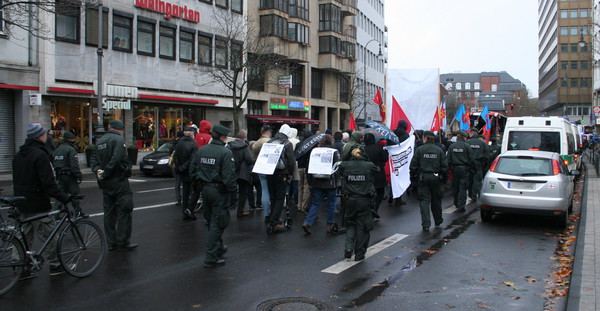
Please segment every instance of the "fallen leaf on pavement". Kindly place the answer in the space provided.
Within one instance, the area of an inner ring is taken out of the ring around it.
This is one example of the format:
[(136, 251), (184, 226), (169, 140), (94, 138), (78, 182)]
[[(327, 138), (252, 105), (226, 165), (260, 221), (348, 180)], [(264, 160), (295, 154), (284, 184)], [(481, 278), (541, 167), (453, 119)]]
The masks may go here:
[(514, 287), (516, 284), (516, 283), (508, 281), (505, 281), (501, 283), (503, 284), (510, 287)]
[(477, 302), (477, 306), (480, 308), (485, 309), (491, 309), (492, 307), (481, 302)]

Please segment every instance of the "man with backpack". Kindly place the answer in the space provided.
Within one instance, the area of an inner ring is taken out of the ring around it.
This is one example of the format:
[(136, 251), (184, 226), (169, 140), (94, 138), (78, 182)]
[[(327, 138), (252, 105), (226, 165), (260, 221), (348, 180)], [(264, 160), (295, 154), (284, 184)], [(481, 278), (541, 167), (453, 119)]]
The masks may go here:
[(175, 151), (174, 158), (176, 173), (179, 177), (182, 183), (183, 215), (183, 220), (195, 220), (197, 219), (193, 212), (194, 209), (199, 196), (199, 194), (192, 186), (192, 179), (189, 170), (193, 154), (197, 150), (196, 143), (194, 140), (195, 129), (192, 127), (186, 127), (184, 131), (184, 135), (177, 144)]
[(282, 144), (284, 147), (280, 156), (277, 167), (272, 175), (267, 175), (267, 181), (271, 203), (271, 212), (269, 222), (267, 226), (267, 233), (270, 234), (284, 231), (285, 227), (280, 220), (280, 217), (283, 209), (287, 186), (290, 182), (296, 165), (296, 161), (292, 144), (288, 141), (292, 134), (291, 128), (287, 124), (283, 124), (278, 132), (268, 143)]
[(247, 136), (246, 131), (240, 130), (235, 136), (235, 140), (228, 143), (228, 147), (232, 151), (234, 159), (235, 172), (237, 176), (237, 183), (239, 192), (237, 212), (237, 217), (241, 217), (249, 215), (249, 213), (244, 211), (246, 203), (247, 191), (250, 181), (250, 167), (254, 162), (252, 158), (252, 154), (248, 146), (245, 142)]

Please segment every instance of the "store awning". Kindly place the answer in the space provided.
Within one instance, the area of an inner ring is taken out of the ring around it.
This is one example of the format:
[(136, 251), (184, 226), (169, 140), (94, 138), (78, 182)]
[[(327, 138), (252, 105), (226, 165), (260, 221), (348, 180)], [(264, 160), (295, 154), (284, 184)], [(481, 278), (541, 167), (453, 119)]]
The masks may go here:
[(276, 116), (278, 115), (247, 115), (245, 117), (258, 119), (259, 122), (262, 123), (295, 124), (320, 124), (320, 121), (302, 117)]

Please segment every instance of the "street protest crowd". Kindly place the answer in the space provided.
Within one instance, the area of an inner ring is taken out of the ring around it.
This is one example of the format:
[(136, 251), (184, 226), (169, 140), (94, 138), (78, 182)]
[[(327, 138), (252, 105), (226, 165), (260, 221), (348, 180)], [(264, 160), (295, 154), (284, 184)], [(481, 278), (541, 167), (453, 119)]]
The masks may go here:
[[(380, 130), (369, 128), (358, 131), (347, 130), (342, 132), (299, 130), (284, 123), (275, 134), (269, 124), (261, 127), (261, 136), (255, 141), (248, 141), (246, 132), (242, 130), (231, 137), (229, 128), (202, 120), (198, 125), (188, 124), (172, 144), (170, 163), (175, 173), (175, 196), (184, 220), (195, 221), (200, 210), (209, 230), (204, 266), (208, 268), (224, 265), (227, 249), (222, 236), (230, 221), (230, 210), (236, 210), (236, 216), (242, 218), (250, 213), (263, 212), (267, 234), (277, 234), (291, 228), (298, 211), (306, 216), (300, 225), (306, 235), (312, 234), (322, 206), (327, 208), (325, 230), (329, 233), (346, 232), (344, 258), (364, 259), (374, 221), (380, 218), (378, 211), (383, 201), (395, 205), (405, 205), (404, 193), (417, 196), (420, 202), (422, 230), (429, 231), (432, 214), (435, 226), (443, 224), (441, 203), (444, 184), (451, 178), (454, 203), (458, 211), (464, 211), (468, 195), (473, 201), (478, 197), (484, 172), (501, 150), (494, 137), (489, 146), (475, 128), (469, 135), (463, 131), (445, 137), (429, 131), (411, 131), (408, 121), (401, 119), (393, 132), (387, 128)], [(13, 160), (14, 194), (27, 197), (17, 206), (31, 215), (46, 213), (52, 209), (50, 197), (57, 199), (59, 204), (70, 203), (72, 195), (80, 194), (78, 185), (82, 179), (71, 132), (63, 133), (63, 140), (56, 151), (46, 131), (40, 124), (29, 124), (26, 141)], [(131, 175), (131, 164), (127, 158), (124, 140), (124, 124), (112, 119), (105, 135), (97, 140), (97, 149), (91, 160), (91, 166), (103, 194), (104, 228), (109, 251), (130, 251), (139, 246), (131, 241), (133, 201), (128, 179)], [(53, 218), (47, 217), (34, 222), (26, 233), (44, 240), (55, 226)], [(47, 253), (53, 275), (64, 272), (51, 253)], [(336, 222), (336, 214), (343, 214), (341, 225)], [(36, 167), (34, 175), (23, 167)], [(84, 214), (77, 204), (75, 212)]]

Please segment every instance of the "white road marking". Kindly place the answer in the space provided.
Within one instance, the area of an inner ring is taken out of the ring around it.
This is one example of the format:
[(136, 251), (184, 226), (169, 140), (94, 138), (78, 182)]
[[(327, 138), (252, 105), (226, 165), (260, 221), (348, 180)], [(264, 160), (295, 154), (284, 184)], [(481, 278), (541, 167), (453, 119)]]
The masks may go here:
[(173, 190), (174, 190), (174, 187), (170, 187), (168, 188), (152, 189), (150, 190), (138, 191), (135, 193), (147, 193), (160, 191)]
[[(134, 207), (134, 211), (147, 209), (158, 208), (158, 207), (171, 206), (175, 204), (175, 202), (171, 202), (169, 203), (158, 204), (156, 205), (146, 206), (135, 208)], [(96, 213), (95, 214), (91, 214), (88, 216), (92, 217), (95, 217), (104, 215), (104, 213)]]
[(443, 213), (447, 214), (454, 213), (457, 209), (455, 205), (453, 205), (443, 211)]
[(147, 182), (147, 180), (133, 179), (130, 178), (129, 181), (132, 182)]
[[(409, 236), (408, 235), (402, 234), (394, 234), (386, 239), (368, 248), (364, 258), (366, 259), (382, 251), (392, 245)], [(325, 269), (321, 271), (325, 273), (338, 274), (352, 267), (361, 261), (355, 261), (352, 259), (346, 259)]]

